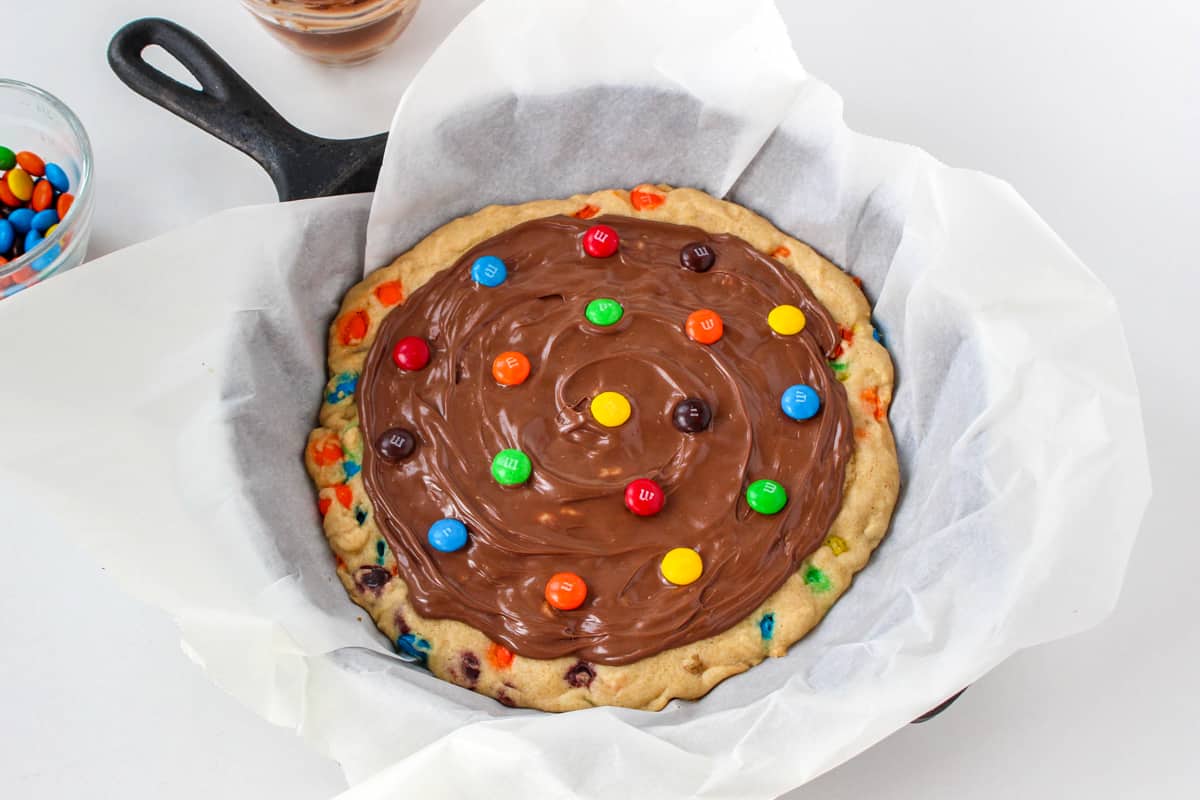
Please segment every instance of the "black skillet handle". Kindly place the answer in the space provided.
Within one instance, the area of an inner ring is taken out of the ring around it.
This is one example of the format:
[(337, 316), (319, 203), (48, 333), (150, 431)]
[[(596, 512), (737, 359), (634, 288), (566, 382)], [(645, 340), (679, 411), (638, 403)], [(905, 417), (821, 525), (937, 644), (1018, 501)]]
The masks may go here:
[[(314, 138), (291, 125), (226, 62), (202, 40), (186, 29), (166, 19), (148, 18), (133, 21), (119, 30), (112, 39), (107, 53), (110, 66), (120, 79), (134, 91), (249, 155), (269, 173), (282, 199), (287, 199), (286, 176), (295, 172), (295, 153)], [(165, 74), (144, 60), (141, 53), (150, 45), (158, 45), (179, 61), (197, 80), (203, 89), (198, 91)]]

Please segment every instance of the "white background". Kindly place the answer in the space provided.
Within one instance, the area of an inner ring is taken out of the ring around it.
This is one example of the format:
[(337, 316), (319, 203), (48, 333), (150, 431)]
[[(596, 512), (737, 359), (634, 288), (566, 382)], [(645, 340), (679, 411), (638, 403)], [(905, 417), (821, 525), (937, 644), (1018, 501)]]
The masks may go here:
[[(949, 164), (980, 169), (1009, 180), (1113, 290), (1124, 316), (1142, 390), (1155, 490), (1118, 609), (1091, 632), (1017, 655), (974, 686), (952, 709), (928, 725), (911, 726), (790, 797), (848, 798), (1195, 797), (1200, 790), (1200, 692), (1195, 681), (1200, 660), (1200, 528), (1192, 512), (1200, 427), (1193, 410), (1200, 392), (1193, 309), (1200, 287), (1195, 231), (1200, 221), (1200, 5), (1191, 0), (1131, 3), (1112, 0), (1014, 0), (998, 3), (778, 0), (803, 64), (844, 95), (848, 123), (864, 132), (921, 145)], [(53, 539), (33, 514), (0, 514), (5, 559), (0, 599), (0, 797), (248, 797), (329, 798), (345, 786), (336, 764), (312, 755), (298, 737), (261, 721), (214, 688), (180, 652), (174, 627), (165, 616), (124, 596), (97, 563), (68, 541)], [(344, 138), (383, 131), (404, 85), (474, 1), (426, 0), (409, 31), (386, 55), (364, 67), (334, 70), (304, 62), (270, 41), (231, 0), (58, 0), (42, 3), (3, 1), (3, 75), (38, 83), (76, 109), (92, 136), (97, 158), (97, 209), (91, 255), (99, 255), (233, 206), (274, 200), (272, 184), (252, 161), (126, 90), (104, 63), (107, 40), (122, 23), (148, 14), (174, 18), (203, 36), (290, 119), (315, 133)]]

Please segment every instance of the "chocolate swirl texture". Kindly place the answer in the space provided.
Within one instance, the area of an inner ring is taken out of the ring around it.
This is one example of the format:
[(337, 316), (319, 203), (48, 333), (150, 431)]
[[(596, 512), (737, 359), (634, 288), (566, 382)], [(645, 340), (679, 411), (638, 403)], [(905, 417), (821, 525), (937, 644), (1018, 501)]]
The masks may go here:
[[(424, 285), (385, 319), (367, 358), (357, 395), (364, 438), (363, 478), (378, 522), (396, 555), (412, 603), (422, 616), (464, 621), (521, 656), (541, 659), (572, 655), (600, 664), (621, 665), (720, 633), (746, 618), (820, 546), (841, 505), (845, 471), (854, 447), (845, 391), (827, 364), (840, 339), (837, 326), (798, 275), (731, 235), (710, 235), (698, 228), (609, 215), (591, 221), (554, 217), (525, 222), (475, 247)], [(542, 592), (551, 574), (572, 571), (588, 582), (588, 599), (576, 610), (550, 609)], [(658, 571), (663, 554), (675, 547), (692, 547), (703, 557), (703, 575), (691, 585), (673, 586)], [(491, 458), (504, 448), (519, 448), (533, 460), (533, 475), (525, 485), (504, 488), (491, 479)], [(656, 516), (637, 517), (624, 507), (623, 490), (635, 478), (652, 478), (666, 490), (666, 506)], [(604, 428), (589, 415), (589, 400), (602, 391), (620, 391), (633, 405), (632, 417), (618, 428)], [(761, 477), (783, 484), (790, 502), (774, 516), (755, 513), (745, 504), (745, 487)], [(816, 388), (823, 407), (812, 420), (794, 421), (780, 412), (780, 394), (796, 382)], [(452, 554), (435, 551), (425, 539), (430, 524), (446, 516), (463, 520), (471, 533), (466, 547)], [(423, 371), (403, 372), (389, 358), (396, 341), (407, 336), (424, 337), (432, 347), (432, 360)], [(712, 408), (712, 424), (700, 433), (683, 433), (672, 424), (672, 408), (685, 397), (700, 397)], [(702, 308), (715, 309), (724, 321), (724, 336), (713, 345), (698, 344), (683, 334), (687, 314)], [(501, 386), (490, 374), (494, 356), (513, 349), (529, 356), (533, 372), (520, 386)], [(413, 455), (395, 464), (380, 457), (371, 444), (393, 426), (412, 430), (419, 443)], [(612, 226), (622, 240), (617, 254), (600, 260), (584, 254), (582, 236), (594, 222)], [(786, 302), (800, 307), (808, 320), (801, 334), (775, 335), (765, 321), (770, 308)], [(495, 288), (475, 284), (469, 268), (481, 254), (499, 256), (508, 266), (508, 280)], [(583, 316), (589, 300), (615, 297), (626, 312), (616, 325), (598, 328)], [(697, 273), (680, 267), (680, 248), (699, 240), (718, 254), (712, 269)]]

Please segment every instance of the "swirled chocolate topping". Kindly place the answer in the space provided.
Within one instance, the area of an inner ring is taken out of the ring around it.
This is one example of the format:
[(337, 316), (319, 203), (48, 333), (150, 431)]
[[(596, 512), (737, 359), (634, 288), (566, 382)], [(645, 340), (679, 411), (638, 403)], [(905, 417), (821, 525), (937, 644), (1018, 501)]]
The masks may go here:
[[(395, 553), (414, 607), (425, 617), (461, 620), (523, 657), (545, 658), (573, 655), (599, 664), (622, 665), (720, 633), (747, 617), (819, 547), (841, 505), (844, 475), (853, 447), (846, 393), (827, 364), (840, 338), (834, 322), (798, 275), (734, 237), (676, 225), (610, 215), (589, 222), (556, 216), (521, 224), (479, 245), (434, 277), (385, 318), (366, 362), (357, 398), (366, 442), (362, 474), (378, 522)], [(565, 571), (586, 581), (586, 599), (575, 609), (562, 611), (546, 602), (546, 582)], [(533, 467), (527, 482), (503, 486), (492, 477), (492, 458), (506, 448), (525, 452)], [(662, 558), (676, 547), (697, 551), (703, 571), (695, 581), (679, 586), (663, 577)], [(759, 479), (776, 481), (787, 491), (787, 503), (777, 514), (758, 513), (747, 504), (746, 488)], [(666, 492), (661, 510), (642, 517), (625, 504), (626, 486), (645, 477)], [(816, 389), (821, 409), (809, 419), (795, 420), (781, 410), (781, 395), (796, 383)], [(604, 391), (625, 396), (632, 411), (626, 422), (608, 428), (591, 415), (590, 401)], [(431, 544), (430, 526), (445, 517), (462, 521), (468, 530), (467, 544), (447, 553)], [(408, 371), (394, 364), (392, 350), (405, 337), (423, 338), (431, 348), (428, 366)], [(594, 222), (615, 228), (621, 242), (616, 254), (599, 259), (585, 253), (583, 239)], [(724, 325), (718, 340), (705, 345), (684, 332), (688, 316), (700, 309), (716, 311)], [(492, 373), (493, 360), (509, 350), (526, 355), (531, 371), (522, 382), (503, 386)], [(807, 320), (799, 334), (781, 335), (768, 326), (767, 314), (781, 303), (799, 307)], [(474, 281), (471, 266), (484, 255), (502, 259), (508, 274), (496, 287)], [(603, 326), (590, 321), (584, 310), (596, 298), (612, 298), (624, 309), (618, 321)], [(380, 441), (396, 428), (413, 434), (415, 449)], [(704, 243), (716, 256), (711, 262), (685, 247)], [(678, 410), (685, 398), (701, 402)]]

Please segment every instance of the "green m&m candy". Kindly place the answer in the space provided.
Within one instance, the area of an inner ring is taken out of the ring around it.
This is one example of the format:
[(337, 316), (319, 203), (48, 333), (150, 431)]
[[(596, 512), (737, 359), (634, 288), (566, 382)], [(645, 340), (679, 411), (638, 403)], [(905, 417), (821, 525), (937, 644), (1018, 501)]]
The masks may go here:
[(519, 485), (525, 483), (531, 475), (531, 462), (528, 456), (518, 449), (503, 449), (494, 457), (491, 468), (491, 473), (496, 482), (505, 486)]
[(623, 316), (623, 308), (616, 300), (609, 298), (597, 298), (588, 303), (585, 310), (585, 316), (592, 324), (602, 327), (610, 326), (618, 322)]
[(766, 515), (772, 515), (783, 509), (787, 502), (787, 494), (782, 485), (772, 480), (766, 479), (761, 479), (753, 482), (747, 487), (746, 494), (747, 503), (755, 512)]
[(12, 168), (16, 165), (16, 159), (14, 151), (7, 147), (0, 146), (0, 170), (6, 171)]

